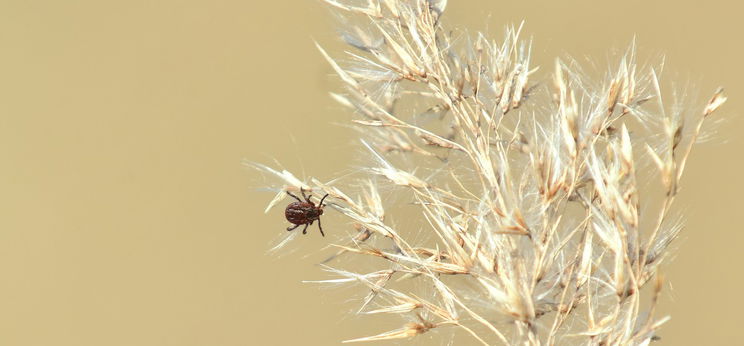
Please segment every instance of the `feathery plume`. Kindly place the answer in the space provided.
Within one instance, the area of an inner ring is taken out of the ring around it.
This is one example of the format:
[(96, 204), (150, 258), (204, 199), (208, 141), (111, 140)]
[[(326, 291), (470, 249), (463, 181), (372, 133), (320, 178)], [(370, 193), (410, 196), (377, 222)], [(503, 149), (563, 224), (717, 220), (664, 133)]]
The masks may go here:
[[(695, 115), (689, 107), (665, 106), (658, 71), (638, 65), (633, 45), (600, 83), (588, 80), (574, 61), (555, 60), (551, 83), (540, 87), (531, 80), (538, 68), (531, 66), (531, 44), (520, 38), (521, 27), (509, 27), (501, 42), (481, 36), (455, 41), (440, 21), (448, 2), (429, 0), (324, 0), (346, 17), (343, 37), (351, 48), (343, 62), (317, 47), (344, 84), (345, 92), (330, 95), (355, 114), (354, 124), (365, 128), (362, 148), (371, 159), (356, 193), (346, 192), (350, 187), (315, 180), (305, 183), (286, 171), (280, 172), (259, 164), (251, 165), (282, 180), (285, 186), (268, 205), (267, 210), (286, 198), (284, 191), (316, 191), (329, 195), (328, 206), (349, 219), (355, 231), (340, 239), (326, 269), (336, 277), (324, 282), (359, 284), (370, 293), (361, 302), (360, 314), (399, 315), (404, 320), (402, 328), (347, 341), (354, 342), (408, 338), (435, 330), (460, 327), (481, 344), (553, 344), (561, 342), (619, 345), (648, 344), (668, 317), (657, 317), (656, 303), (664, 284), (659, 265), (668, 257), (668, 247), (682, 227), (672, 216), (672, 208), (687, 161), (705, 120), (727, 100), (720, 89)], [(396, 207), (379, 196), (381, 184), (393, 194), (412, 199), (415, 210), (405, 227), (394, 226), (385, 210)], [(378, 271), (358, 272), (350, 257), (377, 259)], [(660, 196), (639, 187), (651, 184), (662, 187)], [(641, 214), (641, 203), (652, 215)]]

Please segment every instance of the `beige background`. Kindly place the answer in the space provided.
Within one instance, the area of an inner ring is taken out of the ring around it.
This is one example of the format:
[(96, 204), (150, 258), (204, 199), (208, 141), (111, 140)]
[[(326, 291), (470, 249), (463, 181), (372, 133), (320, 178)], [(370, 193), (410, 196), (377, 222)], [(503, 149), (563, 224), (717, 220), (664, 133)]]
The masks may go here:
[[(326, 277), (314, 264), (322, 257), (317, 250), (329, 240), (313, 232), (276, 256), (265, 252), (286, 226), (279, 208), (266, 215), (261, 212), (273, 194), (259, 189), (271, 182), (240, 166), (241, 158), (272, 164), (274, 158), (296, 173), (330, 180), (354, 166), (355, 134), (344, 127), (349, 115), (326, 96), (338, 84), (312, 44), (316, 39), (338, 55), (340, 47), (329, 12), (319, 1), (18, 1), (0, 0), (0, 302), (0, 345), (331, 345), (344, 339), (395, 328), (399, 321), (351, 316), (358, 290), (322, 289), (299, 281)], [(534, 36), (536, 63), (546, 66), (557, 55), (589, 56), (603, 67), (611, 49), (622, 49), (637, 34), (641, 61), (667, 54), (667, 73), (706, 97), (719, 85), (726, 86), (731, 100), (719, 115), (727, 118), (712, 140), (693, 153), (679, 205), (688, 221), (674, 261), (666, 270), (671, 286), (662, 308), (674, 317), (662, 331), (664, 345), (728, 344), (741, 335), (744, 281), (742, 274), (742, 181), (744, 57), (742, 6), (733, 1), (502, 1), (452, 0), (445, 18), (448, 25), (500, 35), (503, 24), (527, 20), (526, 33)], [(350, 226), (341, 218), (328, 214), (326, 233), (343, 232)]]

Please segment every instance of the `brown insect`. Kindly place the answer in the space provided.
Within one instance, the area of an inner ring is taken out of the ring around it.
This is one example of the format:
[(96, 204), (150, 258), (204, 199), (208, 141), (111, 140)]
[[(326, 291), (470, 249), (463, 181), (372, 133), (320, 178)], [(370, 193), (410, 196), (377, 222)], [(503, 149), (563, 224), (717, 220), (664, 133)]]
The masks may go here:
[(306, 234), (307, 227), (317, 220), (321, 235), (324, 236), (321, 224), (320, 217), (323, 213), (323, 201), (328, 195), (327, 193), (320, 201), (317, 206), (309, 199), (313, 195), (306, 196), (302, 187), (300, 190), (302, 195), (305, 199), (304, 203), (300, 198), (288, 191), (286, 193), (297, 200), (297, 202), (293, 202), (288, 205), (285, 210), (285, 218), (294, 225), (287, 228), (287, 231), (292, 231), (301, 225), (305, 225), (302, 233)]

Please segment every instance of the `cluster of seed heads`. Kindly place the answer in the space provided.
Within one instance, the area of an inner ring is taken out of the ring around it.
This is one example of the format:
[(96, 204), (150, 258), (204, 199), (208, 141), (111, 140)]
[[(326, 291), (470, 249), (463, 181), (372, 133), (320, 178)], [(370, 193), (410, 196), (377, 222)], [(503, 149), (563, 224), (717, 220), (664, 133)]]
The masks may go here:
[[(509, 28), (500, 42), (481, 35), (453, 40), (451, 31), (441, 28), (446, 1), (408, 0), (375, 0), (357, 1), (325, 0), (345, 17), (343, 37), (352, 49), (339, 61), (318, 47), (346, 88), (344, 92), (331, 95), (355, 115), (353, 122), (364, 129), (363, 149), (371, 159), (355, 181), (301, 181), (288, 171), (278, 171), (258, 163), (253, 165), (280, 178), (284, 184), (266, 211), (287, 197), (286, 191), (327, 193), (327, 207), (348, 218), (352, 227), (337, 224), (333, 226), (338, 251), (325, 268), (338, 277), (319, 282), (359, 284), (368, 292), (360, 302), (359, 313), (400, 315), (402, 327), (349, 342), (409, 338), (437, 329), (441, 335), (457, 327), (481, 344), (539, 344), (643, 345), (657, 338), (657, 330), (669, 317), (658, 317), (656, 303), (663, 286), (659, 269), (682, 225), (672, 208), (688, 158), (706, 120), (726, 99), (720, 90), (702, 107), (691, 106), (683, 99), (668, 106), (660, 86), (660, 68), (638, 66), (633, 45), (599, 82), (582, 72), (577, 61), (557, 59), (552, 70), (535, 83), (537, 68), (531, 66), (531, 47), (519, 38), (520, 28)], [(396, 200), (410, 201), (407, 222), (398, 227), (389, 212)], [(314, 208), (291, 222), (300, 225), (318, 219)], [(278, 246), (285, 246), (295, 233), (286, 233), (287, 238)], [(360, 271), (371, 265), (378, 265), (377, 271)], [(362, 258), (379, 259), (358, 265)], [(381, 198), (381, 191), (396, 198)]]

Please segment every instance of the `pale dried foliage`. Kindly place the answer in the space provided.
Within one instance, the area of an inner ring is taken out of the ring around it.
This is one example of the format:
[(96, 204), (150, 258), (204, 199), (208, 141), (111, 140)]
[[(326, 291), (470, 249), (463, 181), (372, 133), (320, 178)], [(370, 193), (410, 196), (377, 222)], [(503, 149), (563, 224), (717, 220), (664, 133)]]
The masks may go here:
[[(530, 46), (519, 39), (519, 29), (508, 29), (501, 43), (482, 36), (454, 41), (451, 33), (440, 27), (445, 1), (369, 0), (363, 3), (325, 0), (344, 15), (344, 38), (354, 49), (341, 63), (320, 49), (347, 89), (345, 93), (331, 95), (358, 115), (357, 124), (365, 128), (364, 143), (372, 158), (356, 198), (334, 183), (304, 183), (287, 171), (279, 172), (262, 165), (255, 165), (283, 179), (285, 185), (268, 207), (283, 201), (285, 190), (298, 192), (299, 188), (330, 194), (330, 207), (351, 219), (357, 232), (341, 244), (332, 264), (342, 269), (325, 268), (340, 278), (321, 282), (362, 284), (370, 291), (361, 303), (360, 313), (401, 315), (408, 320), (401, 328), (350, 342), (407, 338), (447, 326), (461, 328), (481, 344), (568, 344), (617, 345), (648, 344), (668, 317), (656, 317), (656, 303), (663, 284), (658, 267), (668, 256), (668, 246), (682, 227), (670, 211), (688, 158), (705, 120), (726, 100), (719, 90), (700, 110), (682, 104), (664, 105), (657, 69), (638, 67), (632, 46), (602, 82), (591, 82), (575, 62), (556, 60), (548, 83), (531, 83)], [(400, 199), (412, 198), (420, 228), (399, 229), (386, 217), (386, 204), (379, 194), (381, 184)], [(380, 265), (377, 271), (358, 273), (350, 258), (378, 258), (367, 265)], [(393, 160), (420, 166), (417, 170), (398, 169)], [(416, 283), (408, 286), (395, 286), (402, 280)], [(416, 106), (427, 110), (415, 114)]]

